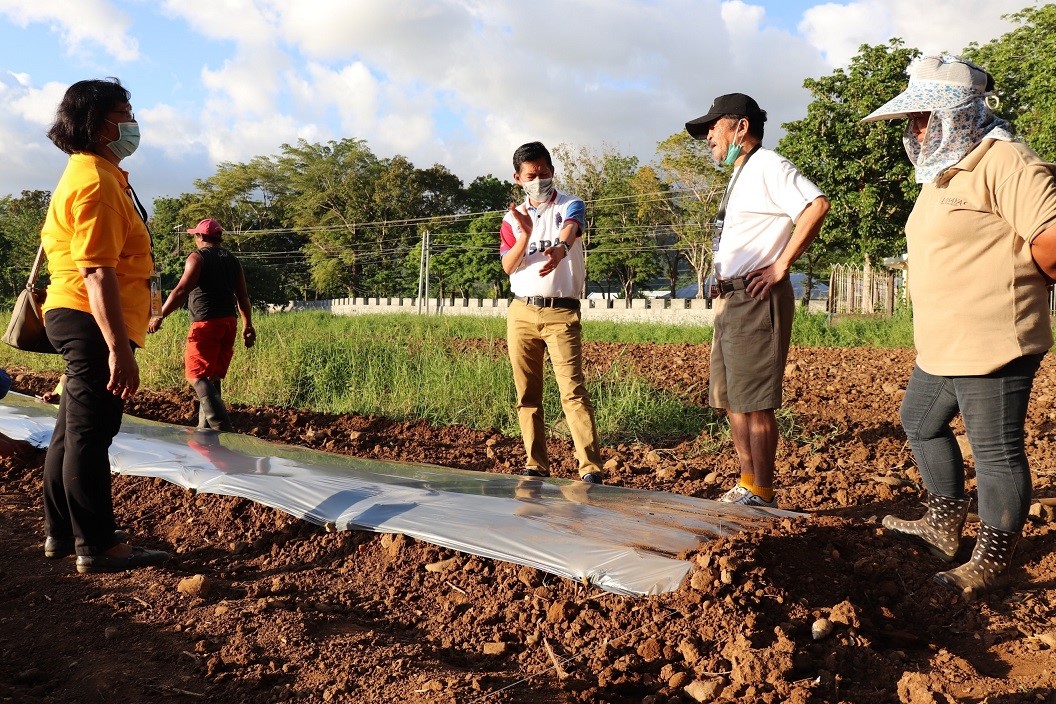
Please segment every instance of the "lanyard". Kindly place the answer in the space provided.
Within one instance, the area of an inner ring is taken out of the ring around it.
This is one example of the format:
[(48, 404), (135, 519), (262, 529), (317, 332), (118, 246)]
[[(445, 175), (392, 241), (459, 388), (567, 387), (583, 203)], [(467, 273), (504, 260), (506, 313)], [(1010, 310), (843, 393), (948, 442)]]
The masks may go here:
[(723, 229), (727, 205), (734, 186), (740, 175), (743, 171), (751, 157), (757, 152), (761, 145), (757, 144), (753, 149), (748, 152), (740, 168), (736, 170), (727, 186), (715, 217), (713, 231), (713, 255), (717, 255)]
[(155, 262), (155, 257), (153, 245), (153, 239), (148, 222), (148, 214), (133, 188), (129, 183), (127, 191), (134, 203), (135, 208), (141, 219), (148, 233), (152, 263)]
[(152, 267), (151, 275), (149, 280), (150, 294), (150, 317), (161, 317), (162, 311), (161, 279), (157, 270), (153, 244), (153, 238), (148, 223), (147, 212), (133, 188), (128, 184), (128, 191), (134, 203), (136, 209), (143, 222), (148, 234)]

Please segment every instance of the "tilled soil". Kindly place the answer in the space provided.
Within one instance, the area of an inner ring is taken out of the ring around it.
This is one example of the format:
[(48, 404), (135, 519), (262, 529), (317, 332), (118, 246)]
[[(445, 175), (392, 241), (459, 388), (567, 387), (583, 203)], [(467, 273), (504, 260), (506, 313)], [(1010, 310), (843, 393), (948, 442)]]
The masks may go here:
[[(118, 518), (138, 544), (170, 550), (175, 557), (168, 566), (112, 575), (77, 576), (71, 560), (44, 560), (39, 486), (43, 454), (0, 460), (0, 701), (21, 702), (602, 702), (904, 702), (908, 704), (1056, 702), (1056, 537), (1053, 523), (1056, 368), (1050, 356), (1039, 373), (1027, 426), (1037, 503), (1016, 554), (1009, 589), (969, 600), (931, 581), (944, 565), (922, 550), (884, 535), (878, 521), (885, 514), (919, 516), (922, 491), (898, 421), (898, 406), (914, 357), (909, 350), (792, 349), (779, 454), (779, 501), (809, 516), (708, 544), (685, 556), (695, 567), (677, 593), (635, 600), (521, 567), (464, 555), (397, 535), (330, 533), (246, 500), (190, 493), (160, 480), (114, 477)], [(232, 413), (238, 432), (333, 452), (494, 472), (516, 472), (524, 458), (519, 439), (465, 428), (235, 405)], [(715, 498), (735, 481), (737, 470), (730, 444), (692, 437), (670, 448), (628, 443), (608, 448), (610, 483)], [(707, 384), (707, 346), (586, 344), (587, 366), (595, 373), (620, 360), (662, 387), (702, 404)], [(144, 392), (128, 405), (129, 414), (184, 425), (193, 413), (190, 395)], [(574, 459), (567, 438), (549, 441), (557, 476), (574, 477)], [(23, 393), (39, 393), (54, 385), (55, 377), (10, 369)], [(967, 559), (978, 523), (970, 522), (960, 558)]]

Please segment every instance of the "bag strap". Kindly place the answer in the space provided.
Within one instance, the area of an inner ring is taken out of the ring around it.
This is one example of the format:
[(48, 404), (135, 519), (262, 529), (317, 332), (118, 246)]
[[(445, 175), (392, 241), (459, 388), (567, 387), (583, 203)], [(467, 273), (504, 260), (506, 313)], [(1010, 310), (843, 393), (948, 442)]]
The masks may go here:
[(40, 271), (45, 255), (43, 245), (41, 245), (38, 250), (26, 285), (26, 289), (32, 292)]

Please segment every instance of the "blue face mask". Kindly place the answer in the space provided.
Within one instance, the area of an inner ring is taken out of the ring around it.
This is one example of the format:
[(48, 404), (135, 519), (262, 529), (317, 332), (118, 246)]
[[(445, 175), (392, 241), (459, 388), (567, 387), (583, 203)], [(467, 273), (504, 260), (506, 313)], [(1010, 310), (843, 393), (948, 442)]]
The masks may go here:
[(115, 155), (122, 159), (129, 157), (135, 152), (140, 142), (140, 132), (138, 123), (134, 122), (123, 122), (116, 125), (119, 131), (119, 136), (117, 140), (109, 142), (107, 145)]

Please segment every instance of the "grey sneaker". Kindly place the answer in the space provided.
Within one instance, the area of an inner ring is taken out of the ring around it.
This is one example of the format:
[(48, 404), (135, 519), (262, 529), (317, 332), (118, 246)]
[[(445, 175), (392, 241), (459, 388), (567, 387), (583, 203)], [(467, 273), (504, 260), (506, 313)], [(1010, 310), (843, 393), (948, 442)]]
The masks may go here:
[(738, 486), (725, 493), (719, 500), (720, 502), (750, 506), (773, 508), (777, 507), (776, 497), (770, 501), (766, 501), (743, 486)]
[(733, 488), (724, 493), (718, 500), (719, 502), (728, 503), (738, 503), (747, 495), (751, 494), (750, 490), (739, 484)]

